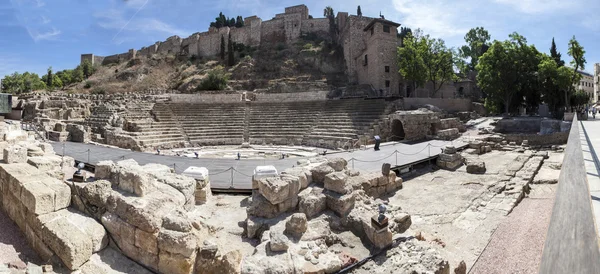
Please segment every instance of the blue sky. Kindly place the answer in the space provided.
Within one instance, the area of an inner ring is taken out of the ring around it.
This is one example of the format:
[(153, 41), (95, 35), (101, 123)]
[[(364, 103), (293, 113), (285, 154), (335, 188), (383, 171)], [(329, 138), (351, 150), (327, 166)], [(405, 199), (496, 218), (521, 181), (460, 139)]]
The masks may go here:
[(163, 40), (172, 35), (186, 37), (193, 33), (206, 31), (210, 22), (221, 12), (230, 17), (257, 15), (266, 21), (289, 6), (305, 3), (314, 17), (322, 17), (323, 6), (330, 5), (337, 11), (345, 11), (355, 14), (357, 5), (361, 5), (363, 15), (376, 17), (381, 12), (387, 18), (414, 29), (420, 28), (426, 33), (445, 40), (449, 46), (457, 47), (464, 44), (464, 35), (471, 27), (482, 26), (489, 30), (492, 39), (505, 40), (509, 33), (516, 31), (523, 35), (541, 51), (547, 53), (553, 36), (565, 61), (571, 61), (567, 54), (567, 43), (574, 34), (586, 50), (587, 72), (593, 72), (593, 63), (600, 62), (600, 54), (594, 47), (600, 43), (600, 16), (593, 14), (600, 9), (600, 1), (596, 0), (364, 0), (333, 0), (329, 1), (307, 0), (220, 0), (216, 1), (196, 0), (0, 0), (0, 77), (16, 71), (30, 71), (43, 75), (50, 65), (56, 70), (76, 67), (79, 62), (81, 53), (93, 53), (97, 55), (108, 55), (125, 52), (130, 48), (140, 48)]

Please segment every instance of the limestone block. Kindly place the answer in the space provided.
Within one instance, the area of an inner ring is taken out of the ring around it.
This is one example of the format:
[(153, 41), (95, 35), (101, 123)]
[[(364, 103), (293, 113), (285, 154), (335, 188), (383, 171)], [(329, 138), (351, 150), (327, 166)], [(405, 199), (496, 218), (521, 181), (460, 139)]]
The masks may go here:
[[(68, 269), (72, 270), (76, 270), (90, 258), (94, 250), (94, 243), (91, 234), (100, 231), (104, 231), (101, 225), (96, 223), (98, 227), (93, 229), (93, 231), (86, 231), (85, 228), (80, 226), (66, 215), (77, 214), (66, 210), (62, 210), (51, 214), (43, 215), (39, 217), (46, 220), (40, 220), (43, 224), (41, 234), (43, 240), (51, 250), (55, 252)], [(82, 215), (81, 218), (89, 218)], [(73, 219), (80, 219), (79, 216)], [(93, 224), (89, 227), (95, 227)], [(92, 218), (91, 222), (95, 222)]]
[(134, 245), (139, 248), (149, 253), (153, 254), (158, 255), (159, 250), (158, 247), (158, 233), (149, 233), (139, 229), (135, 229), (135, 241)]
[(96, 179), (110, 179), (111, 177), (112, 169), (115, 167), (114, 162), (110, 161), (101, 161), (95, 165), (95, 172), (94, 174)]
[(288, 199), (290, 192), (290, 186), (289, 181), (283, 180), (279, 177), (266, 177), (268, 178), (263, 178), (258, 181), (259, 191), (270, 203), (274, 204), (278, 204)]
[(46, 172), (51, 171), (58, 169), (60, 169), (60, 166), (62, 162), (60, 156), (37, 156), (35, 157), (30, 157), (27, 159), (27, 163), (37, 168), (42, 171)]
[(45, 153), (40, 147), (33, 145), (31, 145), (27, 147), (27, 155), (30, 157), (38, 156), (42, 156), (46, 154)]
[(269, 246), (271, 250), (271, 251), (276, 252), (286, 251), (289, 247), (289, 239), (279, 230), (271, 230), (270, 233), (270, 239)]
[(343, 195), (330, 191), (325, 192), (326, 199), (326, 203), (327, 207), (333, 211), (339, 216), (346, 216), (354, 206), (355, 200), (354, 195), (350, 194)]
[(394, 230), (395, 233), (404, 233), (412, 224), (411, 216), (409, 214), (405, 213), (400, 213), (396, 215), (395, 215), (393, 219), (394, 223), (395, 223)]
[(196, 254), (194, 253), (192, 257), (185, 257), (180, 254), (176, 254), (160, 250), (159, 256), (158, 269), (160, 273), (184, 274), (188, 274), (193, 272), (194, 265), (195, 259)]
[(480, 141), (476, 140), (469, 143), (469, 148), (478, 150), (482, 147), (483, 143)]
[(302, 213), (295, 213), (286, 221), (285, 230), (286, 233), (295, 237), (301, 237), (304, 232), (306, 232), (307, 228), (307, 218), (306, 214)]
[(447, 154), (455, 154), (456, 152), (456, 148), (453, 146), (445, 146), (444, 149), (444, 153)]
[(252, 199), (250, 205), (247, 209), (247, 214), (251, 216), (261, 217), (268, 218), (273, 218), (281, 213), (279, 207), (270, 203), (264, 196), (257, 192), (253, 191)]
[(66, 129), (67, 125), (65, 123), (59, 122), (55, 124), (54, 129), (56, 131), (62, 132), (67, 130)]
[(327, 164), (337, 172), (343, 171), (346, 167), (347, 166), (347, 162), (345, 159), (341, 158), (334, 158), (328, 160)]
[(326, 201), (326, 197), (323, 193), (323, 189), (318, 187), (309, 187), (304, 190), (298, 195), (300, 199), (299, 200), (299, 205), (298, 207), (300, 212), (305, 214), (307, 218), (311, 218), (316, 216), (326, 209), (327, 206)]
[[(107, 248), (97, 254), (93, 254), (88, 262), (81, 266), (79, 270), (81, 273), (88, 274), (96, 273), (101, 274), (118, 274), (125, 273), (148, 274), (152, 274), (152, 272), (144, 268), (135, 262), (129, 259), (119, 252), (112, 248)], [(156, 260), (158, 260), (158, 256), (156, 256)]]
[(300, 184), (301, 189), (305, 188), (310, 184), (312, 180), (312, 176), (311, 172), (307, 169), (299, 167), (294, 167), (296, 168), (289, 168), (282, 171), (282, 174), (287, 174), (292, 175), (298, 177)]
[(68, 132), (64, 131), (48, 131), (48, 136), (49, 140), (59, 142), (66, 142), (68, 139)]
[[(59, 263), (60, 259), (56, 255), (43, 241), (41, 238), (39, 238), (37, 233), (33, 230), (31, 226), (27, 225), (24, 233), (29, 244), (32, 248), (39, 256), (43, 261), (48, 262), (54, 262)], [(38, 230), (38, 233), (42, 231)]]
[(27, 151), (25, 148), (18, 146), (12, 146), (4, 149), (3, 154), (4, 152), (3, 157), (4, 163), (10, 164), (13, 163), (26, 163), (27, 161)]
[(108, 244), (108, 236), (104, 227), (92, 218), (84, 215), (73, 210), (61, 210), (69, 222), (75, 225), (78, 229), (83, 231), (91, 238), (92, 242), (92, 252), (95, 253), (100, 251), (105, 248)]
[(181, 232), (188, 232), (192, 230), (192, 224), (191, 222), (183, 210), (177, 209), (171, 212), (163, 217), (162, 227), (171, 230)]
[(45, 154), (54, 154), (54, 150), (51, 144), (47, 143), (42, 143), (38, 146), (43, 150)]
[[(203, 187), (197, 187), (195, 193), (195, 201), (196, 205), (200, 205), (206, 203), (208, 199), (212, 196), (212, 194), (209, 181), (203, 184)], [(201, 186), (200, 182), (198, 182), (197, 186)]]
[(54, 191), (46, 186), (43, 182), (39, 181), (30, 181), (23, 184), (23, 188), (21, 194), (20, 199), (24, 206), (31, 212), (38, 215), (49, 213), (55, 211), (54, 196), (55, 195)]
[(470, 160), (467, 164), (466, 171), (467, 169), (467, 173), (476, 174), (482, 174), (486, 172), (485, 162), (476, 160)]
[(326, 175), (335, 172), (335, 170), (328, 165), (326, 164), (322, 164), (318, 166), (311, 169), (312, 179), (312, 181), (316, 183), (323, 184)]
[(438, 158), (442, 161), (450, 162), (457, 161), (461, 160), (463, 158), (459, 155), (461, 154), (451, 154), (441, 153), (443, 154), (439, 154)]
[(168, 212), (168, 211), (176, 206), (173, 202), (166, 197), (163, 199), (141, 198), (135, 197), (127, 197), (114, 192), (114, 195), (109, 196), (107, 203), (108, 204), (107, 209), (111, 212), (115, 213), (122, 219), (131, 224), (135, 224), (135, 226), (147, 232), (153, 233), (158, 231), (162, 224), (162, 219)]
[(324, 183), (324, 188), (341, 194), (345, 194), (350, 192), (353, 190), (346, 185), (347, 178), (348, 176), (343, 172), (335, 172), (329, 174), (325, 176)]
[(117, 176), (118, 187), (122, 190), (132, 193), (142, 197), (156, 190), (156, 185), (154, 181), (146, 174), (142, 172), (138, 169), (133, 169), (123, 168), (118, 171)]
[(156, 180), (160, 184), (165, 184), (173, 188), (181, 193), (185, 197), (185, 201), (184, 206), (186, 210), (192, 210), (195, 204), (196, 180), (189, 177), (176, 174), (168, 173), (152, 173), (150, 177)]
[(161, 230), (158, 234), (158, 247), (161, 252), (166, 251), (173, 254), (179, 254), (183, 256), (188, 258), (194, 256), (196, 252), (197, 246), (197, 238), (195, 234), (191, 232), (181, 232), (169, 230)]
[(388, 246), (392, 243), (392, 238), (393, 234), (387, 227), (381, 231), (376, 231), (374, 227), (373, 227), (368, 219), (363, 219), (362, 221), (364, 230), (367, 237), (372, 244), (376, 247), (380, 249), (384, 248)]

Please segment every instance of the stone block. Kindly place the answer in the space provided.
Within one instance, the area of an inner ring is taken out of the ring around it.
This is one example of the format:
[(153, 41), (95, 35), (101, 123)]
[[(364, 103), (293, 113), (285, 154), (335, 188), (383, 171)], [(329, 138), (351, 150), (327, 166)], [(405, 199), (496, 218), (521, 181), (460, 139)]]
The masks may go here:
[(156, 185), (154, 181), (147, 174), (138, 169), (123, 168), (118, 171), (117, 176), (117, 180), (119, 189), (135, 194), (142, 197), (156, 190)]
[(180, 254), (176, 254), (160, 250), (159, 256), (158, 269), (160, 273), (181, 274), (188, 274), (193, 272), (196, 254), (194, 253), (192, 257), (185, 257)]
[[(47, 214), (43, 216), (46, 221), (41, 221), (43, 224), (41, 234), (43, 240), (51, 250), (55, 252), (68, 269), (72, 270), (76, 270), (90, 258), (94, 250), (94, 243), (90, 234), (95, 232), (89, 232), (89, 233), (69, 219), (67, 215), (77, 213), (72, 213), (66, 210), (62, 210), (51, 214)], [(93, 231), (102, 231), (104, 230), (100, 224), (97, 224), (99, 227)], [(82, 218), (89, 218), (83, 215)]]
[(15, 163), (26, 163), (27, 161), (27, 151), (25, 148), (18, 146), (12, 146), (4, 149), (3, 153), (3, 157), (4, 163), (10, 164)]
[(351, 211), (354, 206), (355, 200), (354, 196), (350, 192), (350, 194), (343, 195), (330, 191), (325, 192), (326, 199), (326, 203), (327, 207), (333, 211), (339, 216), (345, 216)]
[(290, 195), (290, 181), (286, 181), (279, 177), (266, 177), (268, 178), (263, 178), (258, 181), (259, 191), (271, 204), (278, 204), (288, 199)]
[(158, 233), (149, 233), (139, 229), (135, 229), (135, 241), (134, 245), (139, 248), (149, 253), (153, 254), (158, 255), (159, 250), (158, 247)]
[(45, 154), (53, 154), (55, 153), (53, 148), (51, 144), (47, 143), (42, 143), (38, 146), (43, 150)]
[(50, 141), (61, 142), (65, 142), (69, 139), (68, 138), (69, 133), (65, 131), (48, 131), (48, 137)]
[(295, 237), (301, 237), (307, 229), (307, 216), (303, 213), (295, 213), (286, 221), (285, 230), (286, 233)]
[(461, 154), (451, 154), (441, 153), (443, 154), (439, 154), (438, 159), (440, 159), (442, 161), (451, 162), (455, 161), (459, 161), (463, 158), (459, 155)]
[(369, 240), (376, 248), (381, 249), (391, 245), (393, 239), (392, 238), (393, 234), (387, 227), (382, 230), (377, 230), (371, 225), (370, 220), (366, 220), (362, 220), (364, 230), (366, 235)]
[(287, 174), (298, 177), (300, 184), (300, 188), (303, 189), (307, 187), (310, 184), (312, 180), (312, 176), (311, 172), (307, 169), (299, 167), (294, 167), (296, 168), (289, 168), (282, 171), (282, 174)]
[(30, 157), (27, 159), (27, 163), (37, 168), (42, 171), (46, 172), (51, 171), (58, 169), (60, 169), (60, 166), (62, 162), (60, 156), (38, 156), (36, 157)]
[(181, 232), (169, 230), (161, 230), (158, 234), (158, 247), (161, 252), (166, 251), (172, 254), (179, 254), (183, 256), (188, 258), (192, 256), (196, 253), (197, 246), (197, 239), (195, 234), (191, 232)]
[(466, 169), (467, 173), (476, 174), (482, 174), (486, 172), (485, 162), (481, 161), (471, 160), (467, 163), (467, 165)]
[(312, 181), (316, 183), (323, 184), (326, 175), (335, 172), (335, 170), (328, 165), (326, 164), (322, 164), (318, 166), (311, 169), (312, 179)]
[(51, 189), (46, 186), (42, 181), (34, 180), (37, 178), (32, 178), (33, 180), (27, 182), (22, 185), (23, 187), (21, 192), (20, 199), (24, 206), (31, 212), (38, 215), (49, 213), (55, 211), (55, 192)]
[(279, 230), (271, 230), (270, 233), (270, 239), (269, 246), (272, 252), (279, 252), (286, 251), (289, 247), (289, 239)]
[(54, 129), (56, 131), (61, 132), (66, 131), (67, 125), (65, 123), (59, 122), (55, 124)]
[(181, 232), (188, 232), (192, 230), (192, 224), (190, 220), (184, 211), (180, 209), (176, 209), (171, 212), (163, 217), (162, 227), (171, 230)]
[(326, 197), (323, 193), (323, 189), (316, 187), (309, 187), (302, 191), (299, 195), (299, 203), (298, 208), (300, 212), (305, 214), (307, 218), (311, 218), (316, 216), (326, 209), (327, 207), (326, 201)]
[(150, 198), (127, 197), (114, 192), (114, 195), (109, 196), (107, 203), (108, 204), (107, 209), (111, 212), (115, 213), (122, 219), (128, 223), (133, 224), (137, 227), (147, 232), (153, 233), (158, 231), (162, 224), (162, 218), (167, 214), (169, 210), (176, 206), (168, 196), (157, 198), (150, 197)]
[(346, 184), (347, 178), (348, 176), (343, 172), (335, 172), (329, 174), (325, 176), (324, 183), (324, 188), (328, 190), (334, 191), (341, 194), (345, 194), (350, 192), (353, 190)]
[(382, 175), (384, 176), (388, 176), (389, 172), (390, 174), (391, 164), (387, 163), (384, 163), (382, 166)]
[(45, 154), (45, 153), (40, 147), (33, 145), (31, 145), (27, 147), (27, 155), (30, 157), (40, 156), (44, 156)]
[[(197, 187), (194, 196), (195, 194), (195, 201), (196, 205), (198, 205), (205, 204), (212, 195), (211, 189), (210, 186), (210, 182), (206, 182), (203, 187)], [(200, 185), (199, 181), (197, 185)]]
[(334, 158), (328, 160), (327, 164), (337, 172), (343, 171), (346, 167), (347, 166), (347, 162), (345, 159), (341, 158)]
[(110, 179), (111, 177), (112, 171), (115, 166), (113, 161), (101, 161), (95, 165), (95, 172), (94, 174), (96, 179)]

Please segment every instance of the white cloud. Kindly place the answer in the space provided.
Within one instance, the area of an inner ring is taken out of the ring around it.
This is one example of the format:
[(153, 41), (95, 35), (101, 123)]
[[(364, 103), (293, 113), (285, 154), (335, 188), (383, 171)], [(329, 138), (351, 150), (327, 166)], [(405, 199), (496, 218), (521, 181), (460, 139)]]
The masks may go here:
[(51, 22), (51, 20), (46, 17), (42, 15), (41, 18), (41, 23), (43, 24), (47, 24)]
[(145, 17), (142, 18), (138, 17), (134, 17), (128, 18), (123, 10), (110, 9), (94, 15), (95, 18), (98, 19), (98, 25), (104, 29), (115, 30), (117, 31), (113, 40), (114, 43), (119, 44), (130, 39), (124, 38), (118, 38), (122, 32), (129, 32), (129, 34), (137, 32), (149, 35), (155, 34), (162, 38), (165, 35), (172, 35), (185, 36), (192, 33), (178, 28), (172, 25), (155, 18)]
[(471, 17), (469, 17), (470, 11), (477, 6), (478, 0), (454, 1), (432, 0), (393, 0), (394, 8), (403, 15), (401, 18), (403, 25), (407, 25), (413, 29), (419, 28), (424, 30), (425, 33), (430, 34), (435, 37), (445, 37), (462, 36), (473, 26)]
[(52, 40), (57, 38), (57, 36), (61, 34), (61, 31), (53, 27), (52, 28), (52, 29), (44, 32), (40, 32), (39, 30), (31, 28), (27, 28), (27, 30), (31, 38), (36, 42), (43, 40)]
[(577, 10), (582, 4), (580, 0), (567, 0), (569, 1), (561, 0), (494, 0), (495, 2), (513, 7), (515, 9), (523, 13), (532, 14), (541, 14), (548, 13), (559, 12), (563, 13), (567, 11)]

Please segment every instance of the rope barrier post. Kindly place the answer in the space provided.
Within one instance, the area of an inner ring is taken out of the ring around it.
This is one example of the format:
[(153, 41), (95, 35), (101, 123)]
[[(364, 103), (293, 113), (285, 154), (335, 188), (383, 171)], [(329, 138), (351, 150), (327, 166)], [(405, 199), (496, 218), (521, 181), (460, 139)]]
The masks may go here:
[(398, 151), (397, 150), (393, 153), (395, 153), (395, 165), (398, 166)]
[(90, 161), (90, 149), (88, 149), (87, 152), (87, 162), (89, 165)]
[(173, 169), (176, 174), (176, 165), (174, 162), (173, 167)]
[(231, 188), (233, 188), (234, 184), (234, 169), (235, 168), (231, 167)]
[(62, 147), (61, 163), (61, 168), (64, 168), (64, 161), (65, 149), (65, 145), (63, 142)]
[(430, 158), (431, 156), (430, 149), (431, 145), (432, 144), (428, 144), (428, 154)]
[(352, 169), (354, 169), (354, 158), (350, 159), (352, 160)]

